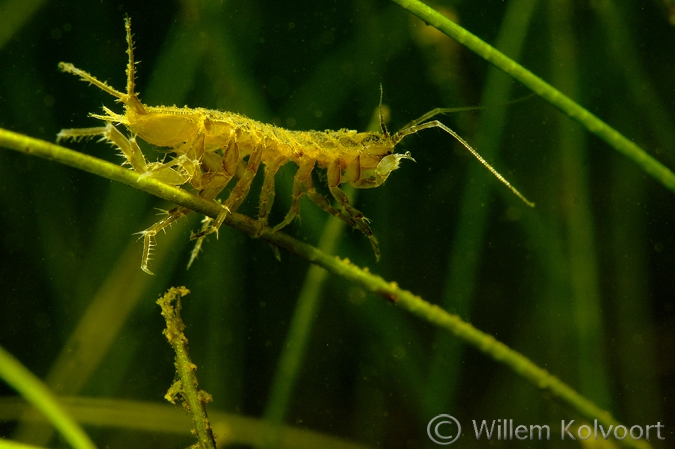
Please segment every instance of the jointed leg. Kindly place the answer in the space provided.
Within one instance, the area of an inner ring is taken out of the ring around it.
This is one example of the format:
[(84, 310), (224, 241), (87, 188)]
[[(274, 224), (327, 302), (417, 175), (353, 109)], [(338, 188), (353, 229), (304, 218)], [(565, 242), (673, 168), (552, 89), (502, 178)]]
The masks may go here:
[[(209, 200), (214, 199), (228, 184), (237, 171), (239, 163), (239, 153), (237, 145), (231, 142), (224, 151), (218, 166), (216, 158), (212, 158), (210, 164), (206, 159), (202, 164), (203, 168), (210, 171), (194, 178), (192, 183), (195, 187), (200, 189), (200, 197)], [(191, 252), (190, 258), (187, 267), (189, 269), (201, 250), (207, 232), (214, 220), (209, 217), (205, 217), (200, 231), (197, 235), (195, 244)], [(207, 157), (208, 153), (203, 156)]]
[(315, 164), (315, 160), (311, 159), (310, 161), (299, 167), (295, 175), (292, 190), (292, 200), (291, 207), (289, 211), (282, 222), (275, 226), (273, 230), (276, 232), (282, 229), (291, 223), (296, 216), (299, 216), (300, 212), (299, 200), (304, 193), (303, 189), (303, 185), (306, 179), (311, 178), (311, 174)]
[[(170, 185), (181, 185), (188, 181), (190, 177), (186, 170), (183, 170), (184, 166), (180, 161), (180, 157), (168, 163), (163, 164), (158, 162), (148, 163), (139, 146), (136, 141), (135, 137), (127, 138), (115, 127), (111, 123), (107, 123), (106, 126), (90, 128), (68, 129), (61, 130), (57, 135), (57, 142), (68, 139), (75, 140), (85, 137), (101, 136), (103, 140), (117, 147), (121, 152), (126, 162), (138, 173), (145, 177), (150, 177), (166, 183)], [(172, 168), (177, 165), (181, 166), (181, 170), (176, 170)]]
[(153, 273), (149, 270), (148, 265), (151, 258), (151, 254), (152, 248), (155, 244), (154, 238), (159, 231), (163, 230), (174, 222), (192, 212), (190, 209), (180, 206), (169, 211), (167, 216), (140, 233), (143, 237), (144, 241), (144, 245), (142, 257), (141, 269), (147, 273), (152, 275)]
[[(193, 179), (192, 184), (194, 187), (200, 190), (199, 196), (210, 201), (213, 199), (227, 186), (236, 173), (239, 162), (239, 151), (236, 144), (231, 143), (224, 150), (222, 158), (220, 158), (220, 166), (215, 164), (216, 158), (209, 156), (212, 161), (209, 165), (203, 161), (202, 166), (199, 170), (200, 174)], [(203, 158), (206, 159), (206, 153)]]
[(334, 198), (346, 213), (350, 217), (351, 221), (347, 221), (352, 227), (360, 229), (369, 239), (377, 260), (379, 260), (380, 254), (379, 249), (379, 245), (371, 230), (366, 218), (359, 210), (350, 205), (348, 198), (345, 193), (340, 190), (339, 186), (341, 182), (342, 170), (339, 159), (335, 159), (328, 167), (327, 174), (329, 190)]
[(102, 136), (102, 139), (118, 147), (127, 161), (135, 171), (142, 174), (147, 172), (147, 162), (140, 148), (133, 137), (131, 140), (126, 137), (109, 122), (103, 127), (72, 129), (63, 129), (57, 135), (57, 143), (61, 141), (70, 139), (77, 140), (83, 137)]
[(347, 195), (337, 187), (329, 187), (331, 193), (334, 198), (349, 215), (355, 224), (352, 224), (352, 226), (361, 230), (369, 239), (377, 260), (379, 260), (380, 254), (378, 241), (373, 234), (366, 217), (357, 209), (350, 205)]
[[(201, 250), (205, 236), (200, 236), (202, 237), (197, 238), (194, 246), (190, 254), (190, 258), (187, 265), (188, 270), (196, 259), (198, 255)], [(214, 219), (206, 215), (202, 221), (202, 225), (200, 233), (203, 232), (209, 228)]]
[(253, 180), (260, 166), (262, 153), (262, 145), (256, 145), (249, 157), (243, 176), (239, 179), (237, 183), (227, 199), (222, 206), (222, 209), (218, 216), (209, 228), (199, 233), (192, 236), (191, 239), (196, 239), (218, 231), (219, 228), (225, 220), (227, 215), (235, 211), (245, 199), (250, 189)]
[[(190, 209), (180, 206), (169, 211), (168, 215), (147, 229), (141, 232), (144, 238), (144, 245), (141, 268), (149, 274), (153, 274), (148, 267), (151, 254), (151, 250), (155, 243), (154, 238), (157, 233), (169, 226), (174, 222), (192, 212)], [(209, 183), (206, 188), (200, 191), (200, 197), (210, 200), (214, 199), (226, 186), (232, 176), (222, 172), (218, 172), (209, 177)], [(205, 234), (202, 233), (209, 229), (209, 225), (214, 220), (206, 216), (201, 232), (193, 249), (188, 264), (188, 269), (196, 258), (201, 248)]]
[(265, 166), (265, 176), (261, 191), (259, 203), (258, 223), (259, 227), (258, 234), (262, 233), (263, 229), (267, 224), (268, 216), (273, 204), (275, 196), (275, 176), (281, 166), (286, 162), (287, 158), (283, 156), (279, 156), (270, 164)]
[(305, 191), (308, 197), (316, 204), (324, 210), (334, 216), (344, 221), (353, 228), (361, 230), (369, 239), (377, 260), (379, 260), (380, 255), (379, 244), (368, 224), (367, 220), (361, 212), (349, 204), (347, 196), (338, 187), (329, 187), (332, 195), (341, 206), (343, 210), (338, 209), (332, 206), (328, 200), (321, 194), (316, 192), (310, 176), (304, 183)]
[[(196, 134), (192, 141), (175, 148), (171, 151), (176, 155), (169, 161), (164, 163), (160, 162), (147, 163), (147, 172), (141, 177), (148, 177), (159, 180), (171, 185), (182, 185), (190, 181), (195, 186), (195, 179), (199, 180), (202, 172), (200, 161), (203, 156), (204, 150), (204, 133), (201, 128)], [(179, 167), (175, 170), (173, 167)]]
[(334, 216), (344, 221), (352, 227), (357, 228), (356, 222), (347, 214), (341, 210), (333, 207), (327, 199), (321, 194), (316, 191), (310, 176), (304, 183), (305, 191), (309, 199), (325, 211)]

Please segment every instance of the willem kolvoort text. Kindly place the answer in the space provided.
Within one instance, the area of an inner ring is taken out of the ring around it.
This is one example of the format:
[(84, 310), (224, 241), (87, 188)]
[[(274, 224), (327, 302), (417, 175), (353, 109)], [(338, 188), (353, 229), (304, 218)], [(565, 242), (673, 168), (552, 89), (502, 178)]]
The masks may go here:
[[(656, 438), (664, 441), (661, 431), (665, 426), (659, 422), (654, 425), (647, 425), (643, 426), (635, 425), (629, 428), (623, 425), (605, 427), (595, 419), (593, 425), (585, 424), (578, 426), (574, 426), (574, 420), (567, 421), (561, 420), (561, 439), (582, 440), (602, 438), (606, 440), (611, 438), (622, 440), (628, 437), (635, 440)], [(498, 440), (540, 440), (545, 439), (550, 441), (551, 430), (549, 425), (514, 425), (513, 419), (499, 419), (490, 421), (482, 420), (480, 424), (472, 419), (476, 440), (483, 438), (490, 440), (494, 438)]]

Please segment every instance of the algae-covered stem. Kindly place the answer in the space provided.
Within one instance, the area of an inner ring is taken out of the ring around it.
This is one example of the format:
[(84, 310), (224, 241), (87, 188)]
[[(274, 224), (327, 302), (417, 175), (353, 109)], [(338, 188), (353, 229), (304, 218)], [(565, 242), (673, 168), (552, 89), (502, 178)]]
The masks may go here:
[(206, 404), (213, 399), (207, 392), (200, 390), (195, 372), (197, 367), (190, 359), (187, 344), (187, 339), (184, 334), (185, 326), (180, 316), (180, 311), (182, 306), (181, 298), (190, 293), (186, 287), (172, 287), (156, 302), (160, 306), (167, 325), (163, 333), (176, 352), (175, 364), (179, 377), (171, 386), (165, 397), (169, 402), (174, 403), (178, 397), (182, 397), (184, 409), (190, 413), (198, 440), (196, 447), (203, 449), (215, 449), (216, 445), (214, 437), (206, 411)]

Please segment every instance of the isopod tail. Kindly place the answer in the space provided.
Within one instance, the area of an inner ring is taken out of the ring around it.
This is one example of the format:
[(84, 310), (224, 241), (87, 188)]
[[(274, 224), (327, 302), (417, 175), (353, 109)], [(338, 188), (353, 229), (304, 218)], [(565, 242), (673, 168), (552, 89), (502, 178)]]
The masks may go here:
[(131, 21), (130, 17), (125, 17), (125, 28), (127, 44), (128, 63), (126, 72), (127, 76), (127, 97), (137, 97), (135, 93), (135, 64), (133, 52), (133, 43), (131, 29)]
[(97, 78), (85, 71), (77, 68), (71, 63), (60, 62), (58, 65), (59, 70), (63, 72), (70, 73), (81, 78), (82, 80), (90, 83), (113, 96), (117, 97), (120, 101), (124, 101), (126, 95), (109, 86), (107, 83), (99, 80)]
[(87, 72), (76, 67), (70, 63), (60, 62), (58, 65), (59, 70), (80, 77), (82, 80), (90, 83), (102, 90), (115, 97), (121, 102), (138, 114), (144, 115), (146, 112), (144, 107), (135, 91), (135, 64), (133, 54), (133, 44), (132, 40), (130, 19), (126, 17), (125, 24), (128, 48), (127, 52), (129, 56), (129, 60), (126, 72), (127, 74), (127, 94), (123, 93), (111, 87), (105, 82), (99, 80), (95, 77)]
[(121, 101), (128, 107), (133, 109), (137, 113), (142, 115), (146, 114), (145, 108), (138, 97), (137, 93), (135, 93), (135, 62), (133, 52), (133, 42), (131, 30), (131, 19), (128, 17), (125, 18), (125, 26), (127, 45), (128, 63), (126, 72), (127, 76), (127, 94)]

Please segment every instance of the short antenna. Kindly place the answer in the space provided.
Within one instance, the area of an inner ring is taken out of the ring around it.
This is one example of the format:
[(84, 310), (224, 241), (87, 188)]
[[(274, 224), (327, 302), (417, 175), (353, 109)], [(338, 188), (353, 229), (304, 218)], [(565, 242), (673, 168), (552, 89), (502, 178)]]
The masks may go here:
[(383, 94), (383, 90), (382, 83), (380, 83), (380, 92), (379, 111), (379, 115), (380, 123), (383, 134), (385, 138), (389, 139), (390, 136), (386, 127), (384, 120), (382, 109)]

